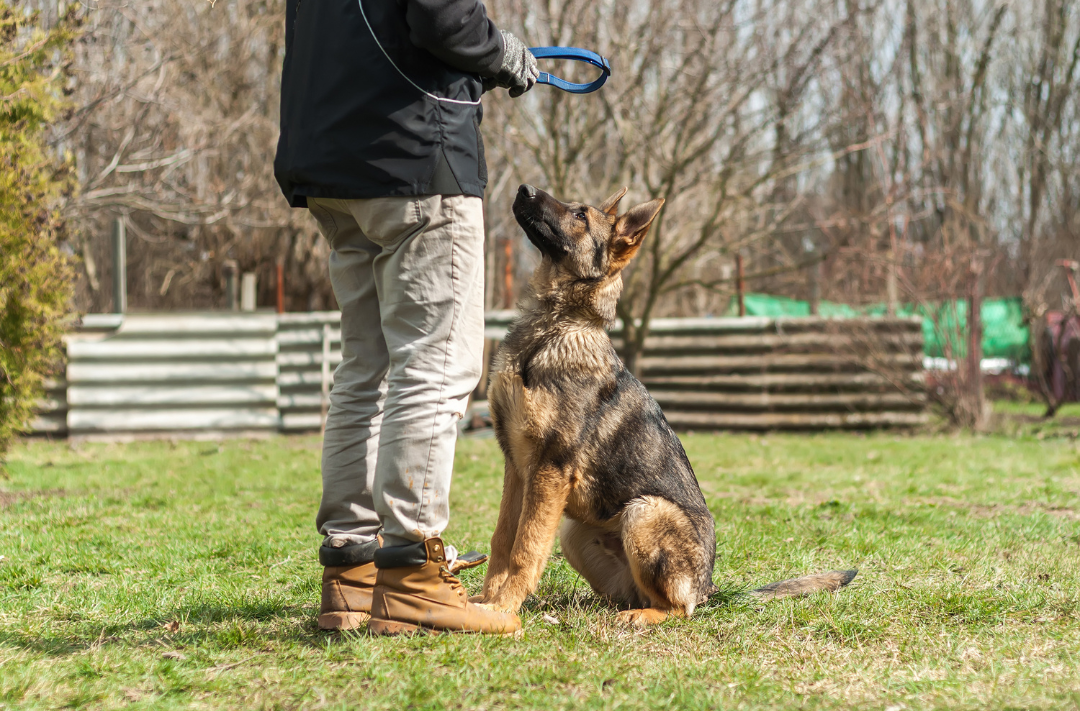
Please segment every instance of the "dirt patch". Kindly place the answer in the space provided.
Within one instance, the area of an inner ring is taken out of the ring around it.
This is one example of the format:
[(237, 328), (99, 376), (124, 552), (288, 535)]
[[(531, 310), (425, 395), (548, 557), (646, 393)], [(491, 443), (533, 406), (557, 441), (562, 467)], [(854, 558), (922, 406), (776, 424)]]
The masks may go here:
[(5, 509), (17, 503), (38, 498), (54, 498), (67, 496), (67, 491), (63, 489), (53, 489), (49, 490), (27, 491), (13, 492), (0, 490), (0, 510)]

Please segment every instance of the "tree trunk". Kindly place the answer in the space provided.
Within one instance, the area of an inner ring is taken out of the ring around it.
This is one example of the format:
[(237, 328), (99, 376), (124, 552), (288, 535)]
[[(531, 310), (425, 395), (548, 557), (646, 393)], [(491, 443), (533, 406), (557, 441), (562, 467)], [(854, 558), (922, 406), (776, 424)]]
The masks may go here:
[(980, 254), (972, 257), (968, 304), (967, 376), (965, 399), (972, 429), (979, 431), (986, 425), (986, 405), (984, 397), (981, 373), (982, 348), (981, 343), (982, 338), (981, 309), (983, 285), (983, 272)]

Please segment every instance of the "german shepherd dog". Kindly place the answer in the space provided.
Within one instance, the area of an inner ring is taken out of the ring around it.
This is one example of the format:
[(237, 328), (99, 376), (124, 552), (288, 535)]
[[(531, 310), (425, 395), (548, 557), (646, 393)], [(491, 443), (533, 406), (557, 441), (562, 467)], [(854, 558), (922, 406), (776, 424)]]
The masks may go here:
[[(625, 609), (617, 614), (622, 622), (638, 625), (658, 623), (669, 615), (688, 616), (717, 589), (712, 579), (716, 549), (714, 522), (684, 450), (655, 401), (619, 358), (605, 329), (615, 322), (615, 306), (622, 290), (622, 271), (635, 255), (664, 201), (658, 198), (617, 215), (624, 188), (595, 208), (581, 203), (564, 203), (529, 185), (521, 185), (513, 206), (514, 217), (543, 257), (530, 282), (532, 294), (520, 304), (522, 311), (496, 354), (488, 392), (495, 434), (505, 457), (504, 489), (481, 601), (492, 608), (515, 612), (536, 586), (547, 562), (561, 517), (566, 516), (560, 532), (563, 554), (598, 594)], [(788, 596), (841, 587), (855, 577), (852, 570), (779, 582), (753, 592), (763, 597)]]

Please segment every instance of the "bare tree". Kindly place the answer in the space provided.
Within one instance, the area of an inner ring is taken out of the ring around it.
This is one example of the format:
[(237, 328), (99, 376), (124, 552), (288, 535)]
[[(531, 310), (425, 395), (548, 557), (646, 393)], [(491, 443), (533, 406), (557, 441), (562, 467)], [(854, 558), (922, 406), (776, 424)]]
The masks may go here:
[(595, 47), (615, 64), (613, 78), (599, 95), (582, 97), (537, 90), (525, 100), (527, 108), (497, 100), (487, 120), (495, 118), (496, 128), (487, 130), (517, 180), (540, 180), (560, 198), (598, 200), (621, 184), (632, 186), (631, 200), (664, 197), (667, 201), (635, 266), (627, 273), (619, 313), (625, 328), (625, 358), (634, 369), (653, 318), (689, 287), (715, 289), (727, 280), (703, 277), (694, 267), (770, 237), (783, 225), (801, 199), (797, 192), (777, 197), (776, 185), (793, 185), (807, 153), (817, 147), (813, 136), (818, 117), (803, 101), (828, 45), (848, 20), (846, 13), (818, 15), (799, 3), (760, 2), (752, 4), (690, 0), (664, 4), (625, 0), (602, 4), (567, 0), (539, 5), (493, 3), (493, 14), (505, 23), (509, 17), (532, 43)]
[(109, 291), (99, 287), (111, 270), (107, 260), (109, 225), (116, 216), (125, 219), (133, 242), (129, 251), (129, 295), (134, 308), (215, 308), (224, 304), (221, 270), (224, 260), (235, 259), (242, 270), (259, 273), (261, 303), (273, 304), (276, 261), (284, 263), (289, 307), (296, 309), (329, 308), (333, 302), (325, 275), (326, 249), (306, 211), (289, 210), (273, 179), (272, 162), (277, 139), (280, 71), (283, 52), (283, 0), (231, 0), (214, 4), (189, 0), (158, 0), (134, 4), (102, 0), (86, 7), (86, 31), (76, 50), (74, 95), (80, 107), (68, 123), (57, 127), (57, 144), (76, 156), (82, 190), (65, 211), (81, 229), (80, 249), (86, 276), (81, 302), (88, 311), (110, 309)]

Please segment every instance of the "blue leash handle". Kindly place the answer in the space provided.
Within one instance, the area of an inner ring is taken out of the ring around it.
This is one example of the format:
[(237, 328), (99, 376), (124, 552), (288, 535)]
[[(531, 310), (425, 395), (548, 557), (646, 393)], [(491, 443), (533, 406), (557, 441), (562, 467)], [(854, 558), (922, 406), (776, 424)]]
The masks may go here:
[(529, 50), (538, 59), (546, 58), (575, 60), (590, 64), (600, 69), (602, 73), (597, 79), (590, 83), (572, 83), (546, 72), (541, 72), (537, 80), (538, 83), (550, 85), (569, 93), (584, 94), (594, 92), (604, 85), (611, 73), (611, 68), (607, 59), (592, 51), (573, 47), (536, 47)]

